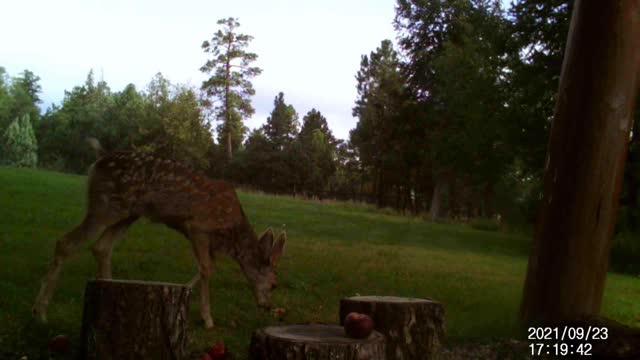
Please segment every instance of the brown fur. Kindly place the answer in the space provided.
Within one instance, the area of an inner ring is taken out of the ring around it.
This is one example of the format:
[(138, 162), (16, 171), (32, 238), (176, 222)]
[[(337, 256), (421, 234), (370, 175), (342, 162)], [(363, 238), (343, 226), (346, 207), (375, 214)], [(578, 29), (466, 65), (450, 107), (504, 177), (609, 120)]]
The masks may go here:
[(98, 278), (111, 279), (110, 259), (114, 241), (123, 235), (128, 227), (140, 217), (146, 217), (155, 222), (163, 223), (185, 235), (192, 245), (199, 269), (198, 273), (188, 284), (192, 286), (199, 281), (201, 285), (201, 315), (207, 327), (214, 326), (210, 315), (208, 281), (212, 271), (215, 253), (224, 253), (235, 259), (240, 265), (253, 288), (258, 304), (269, 308), (271, 291), (275, 286), (274, 268), (283, 252), (286, 236), (283, 231), (276, 242), (270, 228), (258, 239), (242, 209), (233, 186), (225, 181), (213, 180), (176, 162), (137, 152), (118, 152), (107, 154), (96, 140), (89, 141), (99, 158), (90, 168), (88, 182), (88, 206), (84, 221), (57, 241), (55, 256), (45, 277), (33, 309), (42, 319), (46, 320), (46, 309), (55, 287), (63, 262), (79, 245), (103, 231), (92, 250), (96, 259)]

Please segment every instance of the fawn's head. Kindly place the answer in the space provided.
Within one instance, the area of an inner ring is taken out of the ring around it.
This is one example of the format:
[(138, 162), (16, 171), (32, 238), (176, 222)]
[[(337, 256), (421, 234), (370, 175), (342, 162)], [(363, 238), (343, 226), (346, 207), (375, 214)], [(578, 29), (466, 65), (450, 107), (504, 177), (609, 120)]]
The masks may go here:
[(260, 236), (256, 250), (256, 254), (252, 266), (245, 268), (245, 272), (253, 287), (253, 291), (259, 306), (266, 309), (271, 308), (271, 294), (277, 283), (275, 271), (277, 267), (278, 261), (283, 254), (286, 240), (286, 234), (283, 230), (275, 241), (273, 231), (269, 228)]

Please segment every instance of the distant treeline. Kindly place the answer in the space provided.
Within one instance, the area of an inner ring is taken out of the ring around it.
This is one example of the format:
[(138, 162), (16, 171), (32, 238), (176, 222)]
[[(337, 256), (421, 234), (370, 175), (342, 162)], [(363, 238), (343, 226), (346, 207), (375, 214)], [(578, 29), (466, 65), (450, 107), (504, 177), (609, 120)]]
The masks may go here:
[[(225, 74), (221, 69), (233, 59), (219, 55), (220, 64), (210, 60), (202, 70), (213, 75), (199, 90), (173, 84), (158, 74), (143, 91), (130, 85), (120, 92), (112, 92), (104, 81), (96, 81), (91, 73), (84, 84), (66, 93), (64, 100), (41, 116), (37, 107), (40, 90), (37, 76), (27, 70), (11, 80), (3, 71), (0, 86), (0, 129), (5, 149), (21, 143), (20, 150), (4, 151), (4, 163), (32, 164), (37, 153), (38, 166), (82, 173), (94, 159), (83, 140), (90, 135), (100, 139), (106, 148), (148, 151), (186, 162), (213, 175), (269, 192), (319, 197), (363, 200), (402, 211), (428, 214), (433, 218), (461, 218), (490, 217), (498, 213), (509, 221), (532, 223), (540, 196), (547, 143), (573, 1), (518, 0), (506, 11), (498, 0), (397, 0), (394, 23), (398, 39), (397, 50), (388, 39), (368, 55), (363, 55), (356, 77), (358, 94), (352, 113), (359, 121), (346, 140), (335, 139), (322, 112), (309, 108), (302, 119), (281, 93), (275, 94), (274, 107), (264, 126), (249, 133), (241, 121), (254, 112), (249, 102), (253, 91), (248, 78), (259, 75), (261, 69), (246, 67), (247, 74)], [(618, 230), (640, 232), (640, 142), (637, 135), (630, 138)], [(218, 48), (239, 25), (233, 18), (218, 22), (228, 27), (202, 46), (205, 51), (218, 54)], [(237, 94), (227, 90), (232, 79), (240, 79)], [(220, 121), (215, 142), (210, 119)], [(257, 54), (242, 52), (243, 61), (254, 61)], [(244, 49), (252, 38), (243, 34), (240, 46)], [(29, 139), (28, 125), (32, 125), (37, 141)], [(235, 104), (234, 113), (219, 104)], [(638, 121), (634, 122), (633, 134), (638, 134)], [(211, 99), (226, 100), (212, 105)]]

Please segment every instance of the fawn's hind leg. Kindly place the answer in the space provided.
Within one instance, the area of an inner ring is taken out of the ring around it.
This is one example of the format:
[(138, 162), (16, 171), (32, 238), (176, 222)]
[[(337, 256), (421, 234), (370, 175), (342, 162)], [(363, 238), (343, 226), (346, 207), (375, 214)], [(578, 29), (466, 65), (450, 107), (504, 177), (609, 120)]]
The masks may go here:
[(100, 237), (93, 246), (92, 249), (96, 262), (97, 268), (97, 273), (96, 278), (103, 279), (112, 279), (111, 264), (111, 259), (114, 243), (123, 236), (130, 225), (138, 219), (138, 217), (132, 216), (106, 228)]
[[(198, 271), (190, 281), (185, 284), (185, 286), (193, 288), (200, 280), (202, 278), (199, 270)], [(210, 260), (211, 266), (210, 272), (213, 273), (215, 270), (215, 254), (211, 254)], [(199, 268), (199, 264), (198, 267)]]
[(196, 234), (190, 234), (189, 239), (192, 245), (198, 266), (199, 273), (187, 284), (193, 286), (196, 282), (200, 282), (200, 315), (205, 324), (205, 328), (209, 329), (214, 326), (210, 310), (210, 305), (209, 282), (211, 274), (213, 270), (213, 260), (210, 253), (210, 240), (207, 234), (198, 233)]

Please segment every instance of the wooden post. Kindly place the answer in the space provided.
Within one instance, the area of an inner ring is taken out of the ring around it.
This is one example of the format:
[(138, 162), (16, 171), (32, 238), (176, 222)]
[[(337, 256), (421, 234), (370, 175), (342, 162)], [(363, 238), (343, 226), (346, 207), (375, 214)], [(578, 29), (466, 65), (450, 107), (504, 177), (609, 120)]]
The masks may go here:
[(177, 360), (184, 359), (186, 355), (189, 304), (191, 288), (181, 285), (151, 282), (104, 280), (94, 280), (87, 284), (85, 294), (80, 354), (82, 359), (132, 359)]
[(536, 322), (558, 322), (591, 314), (599, 314), (620, 194), (638, 83), (638, 66), (640, 62), (640, 0), (592, 1), (577, 0), (574, 7), (549, 141), (544, 180), (544, 195), (529, 261), (521, 312), (522, 319), (529, 324)]
[(346, 337), (343, 327), (336, 325), (312, 324), (308, 325), (297, 325), (273, 326), (258, 330), (253, 333), (250, 349), (250, 359), (255, 360), (286, 360), (290, 359), (305, 360), (330, 359), (353, 360), (386, 360), (384, 338), (380, 333), (374, 332), (366, 339), (353, 339)]
[(444, 309), (441, 303), (432, 300), (387, 296), (356, 296), (342, 299), (340, 303), (340, 320), (342, 324), (348, 313), (355, 312), (367, 314), (373, 318), (375, 325), (375, 329), (384, 335), (386, 340), (387, 359), (405, 360), (414, 359), (432, 359), (441, 347), (445, 337), (445, 328)]

